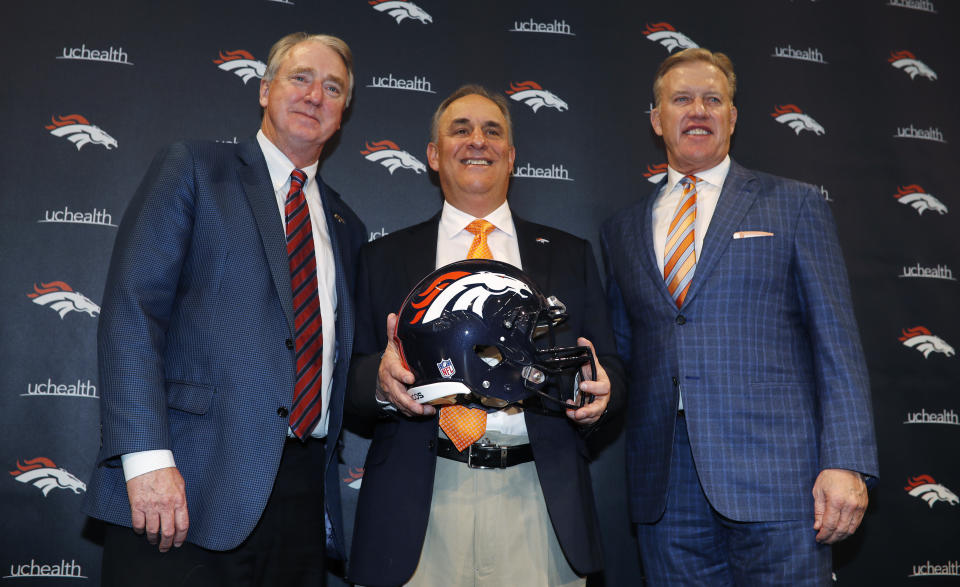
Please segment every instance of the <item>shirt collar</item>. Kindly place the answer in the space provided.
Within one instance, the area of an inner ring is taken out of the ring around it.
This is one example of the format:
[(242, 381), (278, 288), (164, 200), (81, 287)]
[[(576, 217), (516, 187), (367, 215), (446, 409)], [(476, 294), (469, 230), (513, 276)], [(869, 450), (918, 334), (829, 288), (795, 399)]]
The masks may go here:
[[(296, 167), (281, 150), (268, 139), (261, 129), (257, 133), (256, 137), (265, 158), (273, 187), (275, 192), (279, 192), (284, 186), (288, 185), (291, 173)], [(307, 175), (306, 186), (315, 177), (318, 169), (318, 160), (311, 165), (300, 169)]]
[[(454, 237), (476, 218), (458, 209), (445, 200), (443, 205), (440, 222), (441, 234), (449, 239)], [(502, 205), (483, 218), (495, 226), (495, 228), (513, 237), (515, 230), (508, 202), (504, 201)]]
[[(718, 165), (712, 168), (693, 174), (704, 182), (714, 187), (722, 186), (730, 167), (730, 158), (728, 153)], [(685, 175), (668, 166), (668, 179), (663, 193), (666, 194), (670, 193)]]

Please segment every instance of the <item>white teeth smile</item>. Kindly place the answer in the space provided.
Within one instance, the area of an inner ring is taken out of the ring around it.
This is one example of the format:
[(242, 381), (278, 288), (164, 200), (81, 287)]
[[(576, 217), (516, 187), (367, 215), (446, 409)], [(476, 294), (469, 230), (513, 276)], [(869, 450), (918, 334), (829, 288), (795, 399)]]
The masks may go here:
[(691, 130), (685, 131), (684, 135), (685, 134), (694, 135), (706, 135), (711, 134), (708, 130), (702, 129), (692, 129)]
[(479, 165), (488, 166), (492, 164), (492, 162), (486, 160), (480, 159), (466, 159), (462, 162), (467, 165)]

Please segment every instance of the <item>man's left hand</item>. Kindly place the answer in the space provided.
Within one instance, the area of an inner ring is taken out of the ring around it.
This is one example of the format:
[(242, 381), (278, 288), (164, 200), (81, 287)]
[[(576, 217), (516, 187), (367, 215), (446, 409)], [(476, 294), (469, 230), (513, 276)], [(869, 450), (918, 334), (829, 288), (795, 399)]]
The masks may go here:
[(596, 381), (594, 381), (590, 364), (583, 367), (581, 371), (580, 392), (594, 396), (593, 401), (576, 410), (567, 410), (566, 415), (577, 424), (586, 426), (596, 423), (606, 410), (609, 402), (611, 385), (608, 376), (596, 357), (596, 353), (592, 343), (588, 339), (581, 337), (577, 341), (578, 345), (589, 347), (594, 356), (597, 369)]
[(854, 533), (862, 521), (868, 502), (867, 487), (860, 474), (854, 471), (842, 469), (824, 469), (818, 476), (813, 488), (815, 519), (814, 529), (818, 531), (816, 541), (825, 544), (832, 544), (844, 539)]

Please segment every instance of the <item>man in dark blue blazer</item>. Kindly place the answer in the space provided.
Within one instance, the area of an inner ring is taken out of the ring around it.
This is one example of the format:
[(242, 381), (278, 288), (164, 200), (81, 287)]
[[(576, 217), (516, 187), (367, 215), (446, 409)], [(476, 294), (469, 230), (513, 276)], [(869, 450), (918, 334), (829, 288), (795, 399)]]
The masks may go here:
[[(102, 446), (87, 494), (84, 510), (107, 523), (103, 568), (103, 585), (321, 585), (325, 577), (324, 552), (344, 556), (336, 455), (348, 365), (352, 351), (354, 266), (366, 231), (358, 218), (317, 173), (319, 156), (326, 142), (339, 128), (353, 88), (352, 57), (346, 43), (335, 37), (294, 33), (275, 43), (259, 93), (264, 118), (258, 137), (236, 144), (193, 142), (170, 145), (155, 158), (121, 223), (107, 280), (98, 334)], [(302, 420), (294, 398), (298, 377), (312, 392)], [(288, 239), (304, 248), (288, 252)]]
[[(357, 336), (347, 401), (348, 410), (377, 422), (364, 469), (357, 510), (348, 578), (359, 585), (583, 585), (582, 576), (600, 570), (603, 559), (585, 444), (580, 432), (622, 401), (622, 370), (615, 352), (596, 265), (589, 242), (558, 230), (522, 220), (511, 214), (506, 198), (515, 155), (506, 100), (478, 86), (465, 86), (442, 102), (435, 115), (427, 161), (439, 176), (444, 198), (443, 210), (425, 223), (394, 232), (363, 247), (357, 283)], [(396, 315), (409, 291), (436, 268), (466, 257), (476, 238), (464, 227), (483, 218), (495, 227), (486, 240), (494, 259), (521, 266), (546, 295), (556, 295), (566, 306), (570, 319), (557, 331), (556, 346), (594, 343), (599, 360), (598, 381), (583, 382), (582, 389), (597, 399), (586, 407), (550, 415), (512, 407), (488, 414), (485, 436), (505, 454), (508, 466), (491, 469), (469, 468), (466, 454), (490, 450), (476, 444), (460, 453), (440, 430), (435, 407), (415, 403), (406, 391), (414, 376), (402, 366), (393, 339)], [(513, 464), (513, 454), (527, 456)]]
[(856, 531), (867, 504), (867, 484), (878, 472), (869, 387), (843, 259), (830, 211), (814, 186), (744, 169), (727, 155), (737, 116), (733, 101), (736, 80), (728, 57), (699, 48), (675, 53), (661, 64), (654, 85), (656, 105), (650, 116), (654, 131), (665, 140), (669, 174), (649, 197), (605, 222), (600, 236), (608, 274), (608, 296), (618, 348), (631, 367), (627, 444), (630, 503), (648, 583), (655, 585), (825, 585), (831, 581), (831, 544)]

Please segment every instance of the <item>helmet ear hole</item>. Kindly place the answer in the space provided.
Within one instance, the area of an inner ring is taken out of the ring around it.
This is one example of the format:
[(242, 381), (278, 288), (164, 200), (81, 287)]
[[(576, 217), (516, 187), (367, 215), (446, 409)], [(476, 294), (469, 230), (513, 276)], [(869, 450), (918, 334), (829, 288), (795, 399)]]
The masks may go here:
[(475, 345), (473, 349), (476, 355), (490, 367), (494, 367), (503, 362), (503, 357), (498, 347), (491, 345)]

